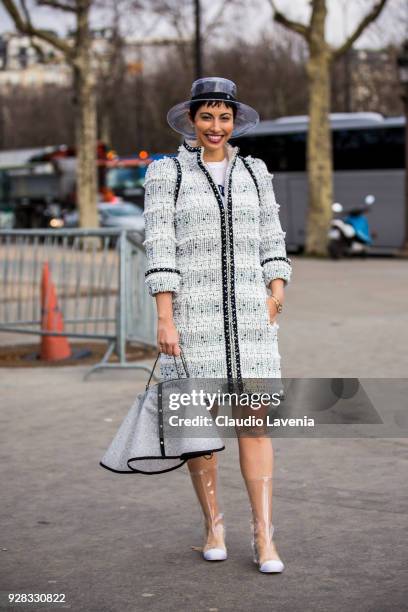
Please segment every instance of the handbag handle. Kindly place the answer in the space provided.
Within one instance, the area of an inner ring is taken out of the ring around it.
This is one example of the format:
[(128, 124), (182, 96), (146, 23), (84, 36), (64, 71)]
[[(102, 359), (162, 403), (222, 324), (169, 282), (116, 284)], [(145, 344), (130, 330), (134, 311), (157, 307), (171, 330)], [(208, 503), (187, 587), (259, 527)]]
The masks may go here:
[[(159, 351), (157, 356), (150, 374), (150, 376), (146, 385), (146, 390), (148, 390), (151, 379), (158, 360), (161, 353), (161, 351)], [(185, 359), (185, 358), (182, 350), (180, 346), (180, 351), (181, 351), (180, 355), (186, 375), (187, 375), (188, 378), (190, 376)], [(176, 357), (177, 356), (173, 355), (174, 360), (177, 373), (179, 379), (182, 378), (179, 374)]]

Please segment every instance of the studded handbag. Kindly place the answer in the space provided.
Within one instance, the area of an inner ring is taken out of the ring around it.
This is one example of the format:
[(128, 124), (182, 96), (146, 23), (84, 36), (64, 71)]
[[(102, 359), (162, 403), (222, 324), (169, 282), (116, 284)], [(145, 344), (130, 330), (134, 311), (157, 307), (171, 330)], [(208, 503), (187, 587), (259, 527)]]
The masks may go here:
[[(100, 462), (101, 466), (113, 472), (121, 473), (159, 474), (179, 468), (190, 458), (201, 456), (209, 456), (213, 453), (226, 449), (210, 416), (206, 406), (196, 406), (192, 407), (182, 406), (176, 411), (167, 400), (170, 392), (180, 391), (186, 393), (194, 380), (190, 377), (183, 352), (180, 355), (186, 376), (180, 378), (176, 357), (174, 358), (178, 379), (166, 380), (154, 385), (149, 386), (158, 359), (160, 355), (159, 351), (144, 392), (139, 393)], [(189, 425), (172, 427), (170, 423), (176, 412), (184, 416), (195, 416), (198, 423), (205, 423), (205, 427), (200, 425), (193, 427)]]

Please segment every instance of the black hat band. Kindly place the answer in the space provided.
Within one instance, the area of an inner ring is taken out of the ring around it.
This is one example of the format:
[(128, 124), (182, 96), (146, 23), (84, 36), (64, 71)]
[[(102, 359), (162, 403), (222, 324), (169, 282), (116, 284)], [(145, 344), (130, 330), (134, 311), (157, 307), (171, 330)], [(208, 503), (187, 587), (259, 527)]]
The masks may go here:
[(191, 101), (200, 100), (216, 99), (236, 101), (236, 98), (230, 94), (222, 92), (215, 92), (211, 93), (211, 92), (207, 94), (206, 93), (198, 94), (194, 96), (191, 97)]

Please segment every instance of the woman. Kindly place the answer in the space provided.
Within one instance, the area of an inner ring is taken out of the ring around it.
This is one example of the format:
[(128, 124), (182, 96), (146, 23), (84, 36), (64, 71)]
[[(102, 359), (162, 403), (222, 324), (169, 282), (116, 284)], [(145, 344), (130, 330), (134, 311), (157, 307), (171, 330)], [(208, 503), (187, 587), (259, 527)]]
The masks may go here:
[[(277, 337), (278, 326), (276, 319), (284, 301), (284, 288), (291, 277), (291, 261), (286, 257), (285, 234), (281, 227), (270, 174), (262, 159), (239, 156), (239, 147), (232, 147), (227, 140), (249, 130), (259, 122), (259, 115), (254, 109), (236, 99), (236, 86), (231, 80), (213, 77), (194, 81), (190, 99), (173, 107), (167, 115), (168, 124), (185, 137), (176, 159), (167, 157), (149, 164), (145, 181), (145, 246), (148, 263), (146, 282), (150, 295), (155, 296), (158, 315), (157, 341), (161, 352), (160, 367), (162, 380), (177, 378), (174, 361), (182, 349), (192, 377), (237, 379), (250, 378), (276, 378), (281, 376)], [(245, 437), (238, 436), (240, 465), (251, 505), (254, 560), (263, 573), (281, 572), (284, 567), (273, 542), (272, 493), (273, 448), (269, 436)], [(206, 560), (223, 560), (227, 558), (223, 519), (217, 500), (217, 458), (214, 453), (211, 458), (197, 457), (188, 461), (191, 478), (204, 515), (206, 537), (202, 554)]]

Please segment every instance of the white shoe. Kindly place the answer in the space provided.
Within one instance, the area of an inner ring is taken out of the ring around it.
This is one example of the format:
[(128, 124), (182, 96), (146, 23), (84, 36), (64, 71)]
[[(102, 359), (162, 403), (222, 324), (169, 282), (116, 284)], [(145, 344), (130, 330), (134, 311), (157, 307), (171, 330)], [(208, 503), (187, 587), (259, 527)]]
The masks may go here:
[[(274, 527), (272, 523), (272, 475), (268, 475), (245, 480), (252, 507), (252, 518), (251, 522), (252, 538), (253, 561), (258, 565), (258, 569), (263, 573), (279, 573), (283, 571), (284, 565), (280, 558), (273, 541)], [(259, 553), (257, 540), (261, 535), (265, 551), (261, 558)], [(257, 513), (255, 516), (255, 508), (257, 508)]]
[[(225, 548), (217, 547), (213, 547), (203, 551), (203, 558), (208, 561), (222, 561), (227, 559), (227, 552)], [(222, 539), (225, 540), (225, 528), (223, 522), (223, 513), (219, 513), (215, 518), (210, 528), (213, 532), (218, 534), (218, 536), (222, 535)], [(207, 536), (207, 528), (205, 528), (206, 534)]]
[(277, 559), (272, 559), (274, 560), (268, 560), (259, 565), (259, 571), (263, 572), (264, 573), (279, 573), (283, 571), (285, 566), (284, 565), (282, 561)]
[(227, 552), (225, 546), (225, 528), (223, 522), (223, 513), (217, 513), (217, 498), (216, 494), (217, 488), (217, 466), (194, 470), (190, 470), (190, 475), (199, 501), (204, 515), (204, 538), (205, 544), (202, 548), (194, 547), (194, 549), (202, 551), (203, 558), (207, 561), (222, 561), (227, 559)]
[[(263, 573), (281, 573), (285, 567), (283, 563), (279, 557), (272, 559), (268, 559), (260, 563), (258, 548), (256, 542), (256, 529), (254, 521), (252, 519), (251, 523), (252, 529), (252, 546), (254, 555), (253, 558), (254, 563), (258, 566), (259, 571)], [(274, 529), (273, 525), (270, 525), (270, 533), (269, 531), (270, 543), (274, 544), (273, 543), (273, 535)]]
[(227, 559), (227, 552), (225, 549), (219, 548), (212, 548), (203, 552), (203, 558), (207, 561), (222, 561)]

